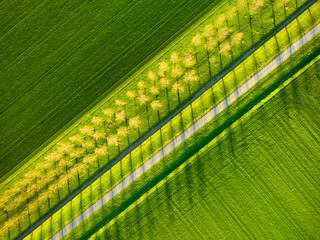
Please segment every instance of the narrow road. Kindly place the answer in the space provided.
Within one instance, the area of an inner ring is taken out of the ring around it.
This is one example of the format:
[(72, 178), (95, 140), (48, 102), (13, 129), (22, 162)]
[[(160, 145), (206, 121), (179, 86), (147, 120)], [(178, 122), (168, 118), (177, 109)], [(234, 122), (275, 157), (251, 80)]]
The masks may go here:
[(31, 233), (54, 214), (57, 212), (70, 201), (96, 180), (120, 161), (127, 155), (141, 144), (166, 124), (173, 118), (178, 115), (181, 111), (189, 105), (211, 87), (230, 72), (234, 70), (237, 66), (261, 46), (289, 24), (297, 17), (316, 2), (318, 0), (310, 0), (296, 11), (293, 15), (288, 18), (278, 26), (266, 36), (253, 46), (241, 56), (235, 60), (232, 64), (222, 71), (204, 86), (196, 93), (182, 104), (147, 133), (126, 149), (112, 162), (102, 169), (97, 172), (93, 177), (88, 180), (79, 188), (71, 194), (59, 204), (51, 210), (45, 215), (22, 233), (16, 240), (22, 240)]
[(70, 222), (51, 238), (51, 240), (57, 240), (62, 238), (87, 218), (99, 209), (116, 195), (138, 178), (146, 171), (172, 151), (178, 146), (191, 136), (208, 122), (221, 112), (237, 99), (251, 88), (268, 74), (276, 68), (283, 62), (319, 33), (320, 33), (320, 23), (292, 44), (273, 60), (239, 87), (192, 125), (170, 142), (145, 162), (103, 196)]

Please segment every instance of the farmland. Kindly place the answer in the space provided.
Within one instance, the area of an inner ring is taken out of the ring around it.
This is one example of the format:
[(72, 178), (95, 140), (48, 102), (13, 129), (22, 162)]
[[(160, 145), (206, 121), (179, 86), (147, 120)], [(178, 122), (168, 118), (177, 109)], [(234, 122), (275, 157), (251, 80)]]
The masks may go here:
[(109, 223), (106, 227), (90, 239), (193, 239), (208, 238), (212, 239), (261, 238), (284, 239), (282, 238), (299, 239), (303, 238), (316, 239), (319, 234), (319, 203), (319, 157), (320, 149), (319, 144), (320, 110), (319, 61), (308, 68), (305, 72), (295, 79), (279, 93), (257, 110), (252, 113), (249, 119), (244, 121), (240, 119), (237, 125), (228, 129), (225, 135), (218, 140), (214, 140), (188, 161), (180, 171), (174, 174), (155, 187), (154, 191), (146, 196), (129, 210)]
[[(43, 142), (40, 148), (15, 167), (15, 171), (7, 173), (0, 184), (0, 235), (6, 239), (22, 238), (33, 239), (61, 239), (71, 231), (67, 238), (87, 238), (91, 236), (101, 238), (106, 228), (118, 226), (118, 220), (131, 213), (145, 203), (146, 196), (154, 196), (155, 192), (172, 182), (160, 181), (170, 173), (170, 180), (180, 176), (184, 165), (202, 160), (208, 162), (219, 154), (210, 148), (217, 144), (221, 153), (225, 152), (228, 165), (218, 162), (223, 169), (235, 162), (235, 144), (230, 140), (228, 153), (221, 142), (230, 138), (243, 142), (252, 135), (235, 134), (244, 124), (251, 119), (250, 113), (259, 112), (276, 99), (298, 79), (309, 71), (314, 72), (318, 69), (320, 1), (239, 1), (221, 1), (214, 7), (210, 6), (181, 29), (182, 34), (177, 33), (169, 39), (167, 46), (159, 52), (153, 52), (141, 61), (142, 68), (138, 66), (123, 78), (119, 78), (112, 88), (104, 93), (90, 104), (95, 106), (78, 114), (79, 121), (71, 120), (47, 142)], [(253, 238), (243, 225), (237, 214), (233, 214), (236, 222), (249, 238)], [(127, 229), (124, 235), (117, 229), (109, 235), (126, 239)], [(287, 160), (300, 159), (300, 155), (287, 155)], [(200, 229), (192, 238), (204, 234)], [(92, 57), (99, 56), (100, 52), (93, 52)], [(165, 189), (167, 197), (174, 195)], [(79, 72), (75, 67), (69, 66), (72, 71)], [(96, 71), (100, 78), (105, 73)], [(172, 209), (171, 214), (182, 214)], [(263, 154), (260, 160), (268, 160)], [(195, 157), (194, 153), (200, 150), (200, 154)], [(301, 145), (301, 154), (306, 152)], [(76, 95), (83, 90), (75, 90)], [(196, 174), (191, 170), (190, 177)], [(286, 98), (281, 99), (288, 105)], [(93, 79), (92, 86), (97, 87)], [(71, 75), (65, 74), (66, 80)], [(318, 156), (315, 149), (314, 157)]]
[[(67, 223), (72, 215), (77, 215), (80, 209), (86, 208), (90, 202), (100, 196), (101, 190), (105, 191), (104, 189), (108, 190), (108, 185), (117, 183), (117, 175), (121, 179), (125, 173), (131, 171), (135, 164), (139, 164), (140, 159), (140, 155), (142, 156), (148, 153), (151, 149), (148, 149), (149, 141), (146, 142), (140, 151), (140, 148), (133, 152), (132, 155), (128, 156), (115, 166), (108, 172), (92, 185), (83, 191), (82, 195), (78, 196), (73, 200), (63, 207), (62, 211), (59, 210), (56, 214), (39, 228), (34, 235), (31, 236), (31, 239), (36, 238), (36, 239), (49, 233), (55, 232)], [(107, 204), (102, 212), (90, 218), (85, 224), (77, 228), (76, 234), (79, 238), (84, 230), (88, 229), (93, 223), (98, 221), (105, 216), (109, 218), (108, 213), (109, 215), (111, 209), (117, 208), (120, 203), (131, 195), (144, 184), (150, 180), (151, 175), (161, 173), (164, 164), (153, 169), (154, 170), (138, 181), (133, 186), (111, 202), (111, 205)], [(275, 72), (277, 76), (290, 72), (290, 68), (296, 66), (303, 57), (303, 56), (313, 52), (316, 48), (318, 44), (314, 44), (310, 43), (310, 45), (306, 47), (302, 53), (295, 56), (291, 61), (281, 68), (282, 69)], [(161, 142), (158, 134), (152, 138), (151, 137), (152, 146), (161, 146)], [(179, 129), (180, 120), (179, 122), (179, 116), (174, 120), (172, 122), (172, 128)], [(258, 87), (258, 93), (266, 86), (271, 85), (269, 80)], [(162, 131), (163, 136), (165, 139), (166, 132), (170, 132), (170, 123), (168, 130), (166, 126)], [(185, 119), (190, 118), (190, 112), (186, 112), (182, 114), (182, 118)], [(165, 166), (169, 164), (170, 157), (164, 162)], [(193, 142), (201, 136), (190, 139), (191, 144)], [(208, 132), (205, 131), (202, 136), (207, 136)], [(243, 99), (250, 99), (247, 95)], [(315, 39), (313, 43), (317, 43), (317, 39)], [(228, 115), (232, 112), (227, 111)], [(310, 46), (314, 46), (313, 50)], [(174, 152), (172, 156), (176, 156)], [(185, 151), (182, 148), (181, 151)]]
[(37, 3), (26, 1), (22, 5), (16, 1), (1, 1), (0, 41), (1, 55), (0, 73), (1, 77), (0, 100), (1, 115), (0, 120), (1, 127), (0, 152), (0, 177), (30, 154), (45, 141), (54, 135), (56, 136), (85, 112), (104, 96), (112, 91), (116, 85), (122, 82), (126, 75), (137, 69), (149, 60), (160, 50), (207, 11), (208, 7), (216, 2), (206, 0), (199, 3), (187, 1), (152, 1), (148, 0), (140, 1), (114, 0), (107, 3), (98, 1), (81, 1), (66, 3), (54, 1), (42, 1)]

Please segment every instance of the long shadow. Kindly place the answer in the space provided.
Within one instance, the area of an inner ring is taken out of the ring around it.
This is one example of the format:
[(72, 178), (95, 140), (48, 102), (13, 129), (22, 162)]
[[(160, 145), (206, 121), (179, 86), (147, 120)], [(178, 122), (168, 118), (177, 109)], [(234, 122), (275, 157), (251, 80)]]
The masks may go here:
[[(243, 107), (236, 113), (212, 131), (205, 137), (190, 147), (174, 162), (168, 166), (165, 170), (144, 186), (136, 193), (128, 199), (117, 209), (117, 213), (112, 213), (107, 216), (98, 224), (89, 230), (81, 239), (87, 239), (119, 213), (123, 211), (138, 199), (142, 195), (153, 187), (162, 180), (164, 179), (178, 167), (186, 161), (191, 157), (197, 154), (201, 148), (202, 148), (236, 121), (255, 106), (259, 102), (267, 96), (286, 80), (298, 71), (307, 64), (313, 59), (320, 54), (320, 47), (315, 52), (304, 59), (291, 70), (283, 75), (273, 84), (267, 88), (263, 91), (251, 101)], [(172, 196), (169, 185), (167, 182), (164, 186), (168, 200), (171, 200)], [(203, 165), (201, 165), (201, 160), (200, 163), (196, 165), (199, 172), (206, 172), (200, 170), (203, 169)]]
[(82, 186), (75, 190), (65, 199), (52, 209), (40, 219), (22, 233), (17, 239), (21, 240), (33, 231), (45, 221), (52, 215), (65, 205), (96, 180), (116, 164), (130, 152), (137, 147), (149, 137), (153, 134), (178, 114), (192, 102), (196, 99), (212, 86), (225, 76), (257, 49), (270, 39), (273, 36), (290, 23), (298, 16), (318, 0), (311, 0), (307, 2), (289, 17), (280, 24), (275, 29), (270, 32), (260, 41), (255, 44), (247, 51), (243, 55), (239, 57), (205, 85), (197, 92), (183, 103), (159, 123), (152, 129), (135, 142), (121, 153), (114, 161), (110, 163), (105, 166), (94, 175), (85, 182)]

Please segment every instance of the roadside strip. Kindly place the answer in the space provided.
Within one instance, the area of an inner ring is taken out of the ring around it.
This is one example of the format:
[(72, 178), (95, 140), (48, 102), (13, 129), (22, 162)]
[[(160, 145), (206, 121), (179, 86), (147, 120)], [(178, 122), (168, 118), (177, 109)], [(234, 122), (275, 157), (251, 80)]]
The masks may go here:
[[(99, 171), (99, 172), (86, 182), (83, 185), (50, 211), (42, 218), (30, 227), (16, 239), (22, 239), (27, 236), (59, 210), (79, 194), (86, 188), (114, 166), (119, 162), (133, 150), (138, 147), (146, 140), (172, 119), (176, 116), (184, 109), (211, 87), (230, 72), (234, 70), (237, 66), (261, 46), (289, 24), (298, 16), (311, 6), (318, 1), (314, 0), (311, 0), (295, 12), (291, 17), (287, 19), (275, 29), (268, 35), (259, 42), (252, 47), (243, 55), (237, 59), (229, 66), (226, 69), (216, 76), (194, 95), (177, 108), (175, 111), (170, 114), (156, 126), (146, 134), (121, 153), (115, 160)], [(177, 144), (180, 139), (177, 140)]]
[(222, 101), (193, 124), (145, 162), (103, 196), (70, 222), (51, 238), (53, 240), (61, 239), (65, 236), (77, 226), (99, 209), (116, 195), (120, 193), (123, 189), (130, 185), (133, 181), (140, 177), (143, 173), (149, 169), (178, 146), (221, 112), (237, 99), (251, 88), (282, 63), (319, 33), (320, 33), (320, 23), (319, 23), (295, 42), (292, 44), (273, 60), (254, 75), (229, 95)]

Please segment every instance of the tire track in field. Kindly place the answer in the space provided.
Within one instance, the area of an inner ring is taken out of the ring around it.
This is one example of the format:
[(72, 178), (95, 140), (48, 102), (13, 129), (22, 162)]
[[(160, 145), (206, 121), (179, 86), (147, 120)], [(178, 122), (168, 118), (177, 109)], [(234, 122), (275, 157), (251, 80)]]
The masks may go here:
[[(302, 172), (301, 169), (302, 167), (303, 168), (305, 173), (307, 173), (308, 176), (305, 175), (305, 177), (315, 189), (318, 192), (320, 192), (316, 185), (315, 186), (316, 181), (301, 164), (299, 164), (301, 167), (300, 169), (297, 164), (293, 161), (290, 162), (294, 163), (299, 170), (301, 172)], [(291, 153), (291, 149), (288, 149), (286, 144), (283, 142), (281, 146), (279, 142), (280, 141), (281, 143), (282, 139), (283, 138), (279, 137), (279, 141), (273, 143), (279, 147), (277, 148), (281, 149), (286, 148), (287, 150), (285, 152), (286, 154), (291, 156), (290, 159), (295, 158), (297, 158)], [(286, 134), (288, 135), (292, 135), (287, 131)], [(271, 137), (270, 133), (266, 133), (270, 136)], [(299, 163), (298, 159), (296, 159), (298, 163)], [(278, 122), (281, 124), (281, 121)], [(310, 180), (311, 179), (313, 180)]]
[[(65, 99), (60, 105), (58, 105), (51, 111), (33, 127), (28, 130), (25, 134), (21, 135), (20, 136), (17, 140), (1, 152), (3, 153), (6, 152), (4, 155), (2, 155), (1, 159), (5, 158), (11, 151), (13, 151), (12, 147), (13, 145), (17, 145), (23, 141), (24, 137), (29, 135), (36, 129), (47, 121), (51, 118), (56, 116), (51, 114), (53, 113), (57, 114), (56, 109), (60, 109), (68, 103), (77, 96), (80, 95), (77, 93), (81, 92), (85, 92), (87, 88), (93, 84), (95, 83), (93, 82), (92, 81), (90, 84), (86, 84), (88, 83), (90, 79), (87, 81), (74, 92), (74, 94), (70, 95), (70, 97)], [(113, 59), (117, 62), (112, 63), (108, 68), (103, 70), (103, 73), (99, 73), (100, 76), (97, 77), (100, 77), (107, 70), (118, 63), (121, 59), (125, 57), (124, 53), (117, 55), (119, 56), (123, 56), (119, 59)], [(113, 85), (113, 87), (117, 87), (121, 82), (121, 80)], [(153, 54), (157, 49), (154, 51), (150, 53)], [(97, 78), (95, 75), (93, 78)], [(125, 76), (121, 79), (123, 79), (127, 76)], [(11, 149), (8, 152), (7, 149)], [(189, 22), (193, 21), (191, 19)], [(122, 52), (126, 52), (125, 50)], [(173, 12), (175, 12), (174, 9)], [(136, 69), (131, 70), (132, 71)], [(131, 72), (127, 73), (130, 74), (130, 73)], [(128, 49), (130, 48), (129, 46)], [(41, 80), (40, 78), (39, 81)], [(83, 87), (86, 86), (85, 88)]]
[[(13, 28), (26, 18), (30, 14), (44, 4), (49, 0), (44, 0), (44, 1), (31, 10), (26, 14), (19, 19), (15, 22), (13, 23), (8, 27), (7, 28), (8, 30), (7, 31), (3, 33), (4, 34), (0, 36), (0, 40), (7, 34), (11, 31), (13, 31)], [(25, 10), (23, 13), (22, 11), (22, 14), (26, 12)], [(4, 3), (3, 1), (2, 3)]]
[[(102, 29), (112, 24), (120, 18), (114, 18), (103, 25), (99, 28), (91, 35), (85, 38), (83, 42), (74, 48), (66, 56), (61, 59), (56, 63), (35, 81), (31, 85), (12, 100), (5, 106), (1, 109), (0, 116), (6, 112), (12, 105), (14, 105), (16, 100), (18, 100), (21, 95), (25, 95), (31, 90), (39, 84), (44, 77), (47, 77), (54, 72), (61, 66), (63, 65), (65, 61), (73, 57), (74, 52), (80, 49), (84, 45), (91, 39), (100, 34)], [(133, 44), (129, 46), (116, 56), (113, 58), (111, 63), (105, 68), (99, 71), (102, 72), (108, 70), (122, 59), (129, 50)], [(133, 6), (137, 5), (140, 1), (136, 1), (132, 6), (133, 1), (123, 9), (115, 15), (124, 14), (131, 10)], [(90, 78), (78, 88), (76, 92), (84, 88), (82, 86), (88, 86), (93, 84), (85, 84), (95, 78), (97, 74)], [(154, 27), (147, 32), (140, 36), (134, 43), (141, 42), (140, 40), (145, 38), (145, 35), (148, 35), (149, 32), (154, 29), (158, 28)], [(124, 34), (120, 40), (124, 39), (132, 32), (134, 32), (138, 29), (132, 29), (127, 32), (125, 36)], [(173, 16), (172, 12), (173, 13), (177, 13), (174, 8), (168, 16)], [(161, 24), (161, 26), (166, 24), (167, 20), (165, 23)], [(20, 60), (24, 59), (27, 55), (20, 59)], [(70, 97), (71, 100), (75, 97)], [(176, 9), (180, 7), (179, 5)], [(32, 52), (32, 51), (28, 53), (30, 54)], [(2, 75), (0, 71), (0, 76)], [(96, 50), (96, 52), (98, 51), (100, 50)], [(124, 12), (121, 11), (124, 10)]]
[[(283, 51), (274, 59), (244, 83), (217, 105), (184, 131), (151, 157), (115, 186), (70, 222), (49, 239), (56, 240), (61, 239), (97, 211), (105, 204), (118, 194), (135, 180), (139, 178), (145, 172), (171, 152), (178, 146), (191, 136), (208, 122), (225, 109), (237, 99), (253, 87), (257, 83), (263, 79), (267, 75), (274, 70), (283, 62), (316, 36), (320, 31), (320, 22), (318, 24)], [(248, 237), (252, 237), (251, 233), (245, 228)]]
[[(93, 38), (100, 33), (99, 29), (100, 30), (107, 25), (111, 25), (118, 19), (117, 15), (127, 13), (132, 7), (138, 3), (138, 1), (132, 1), (132, 2), (115, 14), (115, 16), (111, 19), (105, 23), (98, 29), (90, 35), (85, 38), (81, 43), (74, 48), (66, 55), (56, 63), (35, 81), (21, 92), (7, 104), (0, 109), (0, 116), (4, 114), (11, 106), (15, 104), (15, 102), (21, 98), (21, 96), (25, 95), (31, 90), (37, 86), (41, 82), (43, 78), (54, 72), (53, 69), (57, 70), (60, 66), (64, 64), (66, 60), (70, 59), (76, 51), (82, 48), (89, 40)], [(10, 69), (18, 64), (32, 53), (38, 47), (50, 36), (58, 30), (67, 24), (69, 20), (62, 25), (58, 26), (53, 32), (49, 31), (45, 38), (44, 38), (36, 42), (40, 42), (38, 45), (33, 47), (33, 45), (19, 55), (20, 56), (24, 54), (28, 50), (30, 51), (26, 54), (16, 62), (12, 65), (2, 69), (7, 71), (0, 72), (0, 76), (6, 74)], [(76, 13), (72, 16), (74, 17), (81, 13), (81, 11), (86, 11), (83, 9)], [(68, 41), (63, 44), (59, 49), (69, 43)], [(133, 6), (130, 5), (135, 2)], [(53, 55), (56, 50), (51, 54)], [(80, 5), (77, 9), (81, 7)]]
[[(38, 39), (32, 43), (30, 43), (31, 45), (18, 54), (19, 55), (15, 57), (15, 60), (9, 64), (3, 66), (0, 70), (0, 77), (4, 75), (5, 74), (27, 57), (38, 47), (43, 44), (45, 40), (46, 40), (58, 30), (68, 24), (68, 23), (71, 19), (80, 14), (81, 10), (76, 12), (75, 12), (77, 9), (85, 7), (84, 3), (88, 3), (90, 2), (86, 1), (76, 7), (73, 12), (69, 12), (70, 15), (68, 15), (62, 14), (62, 16), (58, 16), (61, 18), (59, 22), (54, 25)], [(63, 20), (68, 19), (67, 22)], [(59, 24), (63, 22), (65, 22), (61, 25)], [(2, 110), (1, 108), (0, 111)]]
[[(33, 230), (43, 222), (50, 217), (50, 215), (54, 213), (64, 206), (67, 202), (71, 200), (84, 189), (97, 179), (103, 174), (107, 171), (118, 162), (132, 150), (137, 146), (139, 146), (143, 141), (149, 137), (147, 133), (135, 143), (133, 144), (121, 154), (118, 157), (118, 158), (96, 174), (93, 178), (89, 180), (80, 188), (72, 194), (54, 209), (20, 236), (25, 236), (32, 232)], [(250, 50), (252, 52), (254, 48), (252, 48), (242, 56), (241, 58), (237, 59), (237, 63), (232, 64), (230, 67), (222, 72), (208, 83), (204, 88), (212, 85), (216, 83), (219, 78), (223, 77), (232, 70), (248, 56), (250, 55)], [(310, 2), (299, 9), (294, 15), (289, 18), (276, 29), (274, 29), (273, 34), (275, 34), (288, 24), (316, 1), (312, 1), (314, 2)], [(259, 42), (253, 47), (259, 48), (263, 43), (263, 41), (268, 41), (273, 35), (267, 37)], [(162, 127), (161, 123), (149, 132), (150, 136), (157, 130)], [(292, 50), (291, 46), (295, 45), (293, 43), (289, 48), (285, 50), (285, 58), (289, 58), (288, 51)], [(181, 106), (180, 105), (180, 109), (176, 109), (176, 115), (185, 107)], [(251, 79), (251, 80), (258, 75), (261, 77), (261, 74), (258, 74), (263, 70), (260, 70), (254, 77), (250, 78), (247, 82)], [(277, 61), (276, 65), (281, 63), (276, 58), (272, 62)], [(173, 116), (176, 116), (171, 114), (172, 115), (167, 117), (168, 122)], [(162, 121), (163, 126), (167, 122)], [(188, 101), (192, 102), (193, 97)], [(202, 89), (204, 93), (207, 89)], [(222, 102), (215, 107), (216, 109)], [(225, 99), (226, 101), (230, 96), (230, 95)], [(117, 192), (120, 189), (116, 189)], [(300, 38), (297, 42), (301, 40)], [(269, 65), (269, 63), (265, 68)], [(244, 86), (245, 84), (241, 85)]]
[[(297, 162), (298, 160), (295, 155), (289, 153), (293, 150), (287, 148), (286, 140), (284, 139), (282, 144), (281, 146), (278, 142), (279, 140), (280, 142), (282, 138), (278, 136), (278, 141), (273, 141), (272, 144), (277, 145), (277, 146), (285, 155), (289, 155), (291, 156), (289, 161), (298, 168), (301, 173), (305, 172), (307, 171), (301, 171), (303, 170), (291, 159), (295, 158)], [(278, 170), (279, 169), (282, 171), (286, 171), (287, 175), (290, 175), (293, 180), (293, 176), (290, 171), (288, 171), (280, 164), (276, 162), (273, 163), (278, 166)], [(309, 177), (303, 176), (318, 193), (319, 191), (316, 187), (313, 182), (309, 181), (311, 180), (307, 178)], [(274, 139), (274, 138), (269, 132), (265, 131), (263, 131), (265, 135), (267, 135), (271, 138), (269, 139)], [(264, 154), (269, 155), (273, 152), (271, 151), (264, 150)], [(313, 206), (315, 204), (308, 199), (305, 200), (309, 202), (309, 204)], [(279, 157), (273, 154), (273, 155), (270, 156), (274, 159), (276, 159)], [(296, 188), (298, 191), (302, 193), (301, 188)], [(270, 148), (269, 145), (265, 145), (265, 147), (269, 149)], [(275, 169), (273, 165), (272, 165), (268, 162), (269, 165)], [(287, 136), (292, 136), (289, 132)], [(284, 148), (288, 149), (285, 151), (282, 149)], [(310, 199), (313, 197), (311, 196), (307, 193), (310, 197)], [(280, 179), (283, 179), (281, 175), (278, 175), (282, 178)], [(314, 180), (311, 175), (309, 176)], [(299, 182), (300, 186), (304, 187), (300, 184)], [(286, 127), (291, 125), (289, 124)], [(293, 140), (291, 141), (295, 141), (297, 140)], [(303, 169), (306, 170), (304, 167)], [(300, 152), (302, 151), (297, 151)], [(286, 183), (284, 180), (283, 181)]]
[[(281, 137), (284, 134), (281, 134), (281, 136), (278, 136), (278, 141), (273, 141), (273, 144), (277, 146), (283, 154), (289, 156), (288, 161), (298, 169), (301, 174), (301, 177), (305, 178), (309, 183), (309, 187), (312, 186), (319, 194), (319, 190), (316, 187), (313, 182), (311, 182), (305, 174), (302, 174), (307, 172), (305, 168), (300, 164), (302, 168), (299, 167), (296, 162), (300, 162), (295, 155), (292, 154), (292, 149), (288, 149), (286, 140)], [(291, 172), (275, 160), (274, 165), (276, 165), (279, 170), (277, 171), (275, 167), (269, 162), (266, 163), (277, 173), (279, 171), (283, 173), (286, 172), (285, 176), (286, 176), (291, 179), (295, 179), (298, 181), (291, 181), (295, 186), (299, 186), (303, 187), (304, 186), (300, 183), (299, 178), (294, 178), (294, 177)], [(268, 155), (272, 155), (271, 156), (272, 159), (276, 159), (279, 157), (276, 155), (271, 153), (273, 152), (262, 149), (264, 150), (264, 154)], [(309, 200), (313, 198), (312, 197), (308, 192), (306, 194), (311, 198), (305, 198), (304, 200), (308, 202), (310, 206), (314, 206), (315, 202), (314, 204), (312, 200)], [(288, 138), (292, 139), (293, 143), (297, 141), (293, 139), (295, 138), (290, 137), (294, 131), (294, 130), (290, 132), (288, 132), (285, 134)], [(284, 184), (288, 186), (289, 190), (290, 188), (285, 180), (282, 176), (283, 175), (278, 174), (279, 176), (282, 180)], [(266, 135), (267, 135), (271, 138), (269, 139), (274, 139), (274, 135), (273, 137), (270, 132), (264, 131)], [(299, 187), (294, 188), (303, 195), (303, 193)], [(281, 130), (288, 128), (286, 127), (291, 125), (288, 122), (285, 127), (280, 129), (283, 129)], [(269, 148), (268, 144), (265, 147)], [(281, 120), (277, 122), (281, 123)], [(312, 179), (313, 179), (311, 175), (309, 174)], [(302, 151), (297, 151), (300, 152)]]
[[(29, 88), (33, 88), (41, 82), (42, 78), (48, 76), (64, 63), (63, 61), (72, 57), (73, 52), (79, 49), (83, 45), (79, 45), (66, 56), (54, 65), (52, 68), (48, 70), (36, 81)], [(130, 46), (117, 55), (113, 60), (115, 61), (107, 66), (109, 67), (103, 70), (107, 70), (109, 69), (121, 60), (121, 58), (124, 58), (124, 53), (128, 52), (129, 49), (132, 49), (130, 44)], [(85, 44), (88, 40), (89, 39), (95, 36), (94, 34), (100, 34), (100, 30), (106, 25), (110, 25), (115, 21), (111, 21), (113, 22), (107, 23), (98, 29), (97, 30), (92, 36), (87, 37), (85, 41), (81, 44)], [(154, 25), (156, 26), (152, 28), (147, 32), (146, 32), (142, 35), (141, 35), (140, 39), (138, 39), (133, 43), (140, 42), (139, 40), (143, 39), (150, 31), (151, 33), (153, 29), (157, 29), (157, 25)], [(90, 82), (90, 79), (95, 78), (94, 76), (88, 80), (81, 86), (78, 88), (76, 92), (79, 92), (79, 90), (83, 89), (83, 86), (87, 86), (92, 85), (92, 83), (88, 85), (87, 82)], [(14, 103), (10, 102), (11, 103), (5, 106), (6, 110), (0, 112), (0, 116), (4, 114)], [(32, 89), (26, 89), (25, 91), (20, 94), (20, 95), (24, 94), (24, 95)], [(127, 32), (127, 35), (131, 33), (132, 32), (136, 31), (136, 29), (134, 29), (129, 32)], [(172, 13), (176, 13), (175, 9), (174, 8), (171, 12)], [(120, 40), (126, 38), (125, 34)], [(20, 98), (19, 97), (19, 96), (17, 96), (13, 101)], [(65, 100), (65, 102), (69, 102), (71, 100)], [(162, 23), (161, 26), (166, 24), (167, 23)], [(72, 95), (69, 99), (73, 99)], [(53, 71), (50, 71), (55, 68), (57, 68)], [(167, 15), (172, 16), (170, 13)], [(133, 5), (135, 5), (139, 2), (137, 2)], [(126, 12), (130, 10), (128, 8)], [(57, 110), (60, 107), (56, 107)], [(46, 116), (50, 115), (51, 111), (50, 113)], [(62, 105), (64, 104), (59, 104)]]

